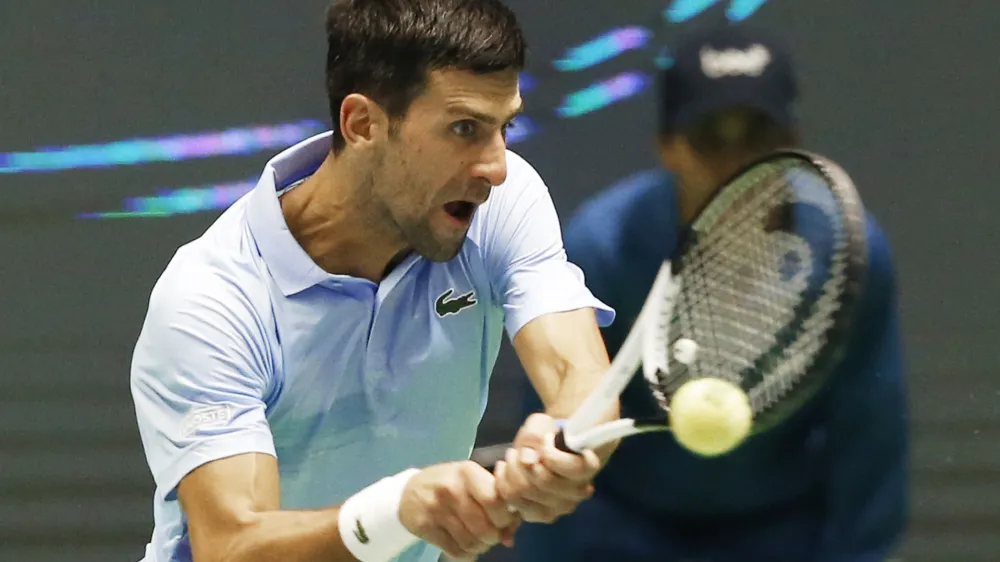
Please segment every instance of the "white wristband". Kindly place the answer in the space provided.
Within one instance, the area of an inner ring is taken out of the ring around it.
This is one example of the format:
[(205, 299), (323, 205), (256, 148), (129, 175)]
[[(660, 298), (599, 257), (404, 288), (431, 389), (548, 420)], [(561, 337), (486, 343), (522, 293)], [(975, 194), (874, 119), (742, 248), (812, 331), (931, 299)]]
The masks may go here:
[(357, 493), (341, 505), (338, 520), (339, 531), (343, 542), (352, 555), (362, 562), (388, 562), (396, 557), (419, 539), (405, 528), (399, 518), (399, 508), (403, 490), (411, 477), (417, 473), (419, 469), (409, 469), (392, 476), (383, 478)]

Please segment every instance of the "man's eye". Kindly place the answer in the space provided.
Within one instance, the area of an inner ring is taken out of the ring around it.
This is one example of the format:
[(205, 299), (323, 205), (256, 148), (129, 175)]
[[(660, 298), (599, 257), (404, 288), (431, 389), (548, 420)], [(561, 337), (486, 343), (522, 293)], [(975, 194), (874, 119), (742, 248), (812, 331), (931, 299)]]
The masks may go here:
[(475, 122), (471, 121), (460, 121), (451, 126), (454, 133), (461, 137), (465, 137), (467, 138), (474, 137), (477, 131)]
[(506, 138), (508, 131), (512, 128), (516, 128), (517, 126), (516, 120), (513, 120), (503, 125), (502, 130), (503, 137)]

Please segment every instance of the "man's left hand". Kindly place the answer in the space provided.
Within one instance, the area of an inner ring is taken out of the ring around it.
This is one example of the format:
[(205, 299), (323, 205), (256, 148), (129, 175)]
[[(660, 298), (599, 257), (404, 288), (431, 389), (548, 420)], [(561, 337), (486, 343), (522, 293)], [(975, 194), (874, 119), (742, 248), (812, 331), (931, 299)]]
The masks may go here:
[(554, 445), (554, 438), (558, 428), (553, 418), (544, 414), (533, 414), (526, 421), (515, 438), (512, 448), (507, 451), (505, 458), (496, 464), (495, 471), (497, 490), (501, 498), (527, 522), (550, 523), (571, 512), (584, 500), (590, 497), (593, 491), (592, 480), (601, 467), (600, 459), (593, 451), (587, 450), (579, 455), (558, 450)]

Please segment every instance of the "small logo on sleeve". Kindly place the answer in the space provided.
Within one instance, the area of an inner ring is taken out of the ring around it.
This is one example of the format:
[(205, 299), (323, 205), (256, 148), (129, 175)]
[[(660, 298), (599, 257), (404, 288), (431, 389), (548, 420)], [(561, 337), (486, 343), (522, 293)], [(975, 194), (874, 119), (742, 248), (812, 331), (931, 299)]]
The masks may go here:
[(356, 526), (353, 532), (354, 536), (359, 542), (363, 544), (367, 544), (370, 540), (360, 520), (361, 519), (356, 519)]
[(212, 427), (219, 427), (228, 424), (232, 418), (232, 412), (229, 405), (219, 405), (210, 407), (198, 409), (188, 414), (184, 420), (182, 427), (182, 433), (184, 437), (189, 437), (202, 430)]
[(464, 309), (474, 306), (478, 302), (475, 297), (475, 291), (470, 291), (462, 295), (452, 299), (448, 298), (453, 294), (454, 289), (449, 289), (437, 298), (435, 305), (435, 309), (438, 316), (442, 318), (446, 316), (460, 313)]

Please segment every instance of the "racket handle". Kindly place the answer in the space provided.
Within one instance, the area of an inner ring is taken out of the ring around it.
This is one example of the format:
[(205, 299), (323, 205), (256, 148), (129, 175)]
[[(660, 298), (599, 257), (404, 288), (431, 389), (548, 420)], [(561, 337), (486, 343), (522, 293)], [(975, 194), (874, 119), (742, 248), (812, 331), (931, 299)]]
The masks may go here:
[(580, 454), (567, 446), (565, 439), (564, 430), (560, 429), (556, 434), (554, 440), (554, 444), (557, 449), (564, 452), (575, 454)]

